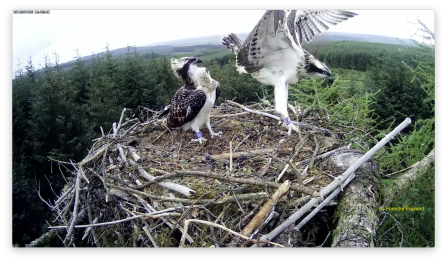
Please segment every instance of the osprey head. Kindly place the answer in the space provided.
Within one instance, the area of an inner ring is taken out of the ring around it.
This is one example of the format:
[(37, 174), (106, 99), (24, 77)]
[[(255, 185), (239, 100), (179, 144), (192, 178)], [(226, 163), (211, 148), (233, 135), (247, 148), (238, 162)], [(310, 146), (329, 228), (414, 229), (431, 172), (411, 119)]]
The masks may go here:
[(306, 51), (305, 52), (305, 60), (304, 71), (303, 75), (305, 76), (312, 77), (316, 77), (327, 78), (332, 85), (333, 80), (331, 72), (327, 65), (317, 59), (312, 55)]
[(179, 59), (172, 58), (171, 61), (171, 67), (176, 77), (183, 79), (186, 82), (189, 77), (189, 71), (194, 69), (197, 68), (197, 63), (203, 62), (199, 59), (195, 57), (184, 57)]

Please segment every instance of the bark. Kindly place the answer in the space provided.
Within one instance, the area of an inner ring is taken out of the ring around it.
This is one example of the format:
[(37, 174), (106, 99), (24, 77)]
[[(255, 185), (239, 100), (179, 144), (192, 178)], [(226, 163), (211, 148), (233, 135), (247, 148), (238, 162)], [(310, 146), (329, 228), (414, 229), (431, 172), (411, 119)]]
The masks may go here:
[[(337, 209), (336, 216), (339, 216), (338, 224), (333, 232), (333, 238), (332, 247), (374, 247), (374, 242), (376, 231), (379, 221), (378, 217), (379, 211), (379, 201), (381, 180), (375, 164), (369, 161), (361, 166), (355, 173), (356, 177), (344, 191), (342, 200)], [(343, 170), (348, 168), (364, 154), (358, 151), (351, 151), (332, 156), (330, 162), (339, 168)]]
[(425, 175), (430, 168), (434, 166), (435, 162), (435, 149), (433, 149), (427, 156), (416, 164), (413, 168), (406, 172), (397, 179), (395, 179), (391, 185), (387, 187), (383, 190), (383, 197), (384, 201), (383, 206), (385, 207), (389, 205), (393, 200), (402, 194), (407, 190), (419, 179)]

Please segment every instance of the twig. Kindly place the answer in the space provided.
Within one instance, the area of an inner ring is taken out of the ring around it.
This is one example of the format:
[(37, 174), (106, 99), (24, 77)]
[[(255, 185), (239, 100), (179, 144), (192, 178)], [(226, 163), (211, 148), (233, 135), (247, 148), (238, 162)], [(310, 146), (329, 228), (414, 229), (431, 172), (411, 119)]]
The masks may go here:
[(56, 193), (52, 187), (52, 185), (50, 181), (49, 180), (45, 174), (44, 176), (46, 179), (49, 185), (51, 190), (55, 196), (58, 196), (58, 194), (56, 194)]
[(87, 177), (84, 172), (83, 167), (81, 164), (79, 167), (79, 170), (81, 174), (83, 179), (89, 184), (90, 182), (88, 178)]
[[(278, 121), (282, 120), (281, 119), (280, 117), (267, 113), (264, 112), (251, 109), (248, 108), (233, 101), (229, 100), (226, 102), (232, 105), (237, 106), (251, 113), (260, 115), (274, 119)], [(324, 132), (332, 132), (331, 130), (324, 128), (318, 127), (308, 124), (300, 122), (294, 121), (292, 121), (293, 124), (302, 126), (303, 127), (311, 129), (318, 130)]]
[(78, 212), (79, 198), (80, 185), (81, 181), (81, 177), (80, 172), (77, 172), (77, 176), (75, 186), (76, 190), (75, 191), (75, 200), (73, 212), (72, 216), (72, 220), (66, 236), (64, 240), (64, 245), (66, 246), (70, 245), (67, 243), (71, 243), (71, 238), (73, 234), (75, 225), (77, 221)]
[[(269, 148), (265, 149), (258, 149), (250, 151), (232, 153), (232, 158), (237, 158), (242, 155), (247, 155), (245, 156), (254, 155), (262, 155), (276, 151), (275, 150), (275, 148)], [(210, 155), (211, 158), (216, 159), (228, 159), (230, 158), (230, 154), (228, 153), (222, 153), (224, 154), (214, 155)], [(285, 148), (281, 149), (281, 152), (290, 152), (294, 149), (292, 148)], [(199, 159), (204, 160), (207, 158), (204, 156), (200, 156)], [(309, 148), (304, 148), (307, 149), (311, 149)]]
[(265, 175), (270, 167), (272, 162), (272, 158), (268, 158), (267, 161), (267, 162), (264, 169), (263, 170), (259, 175), (261, 177), (265, 176)]
[[(349, 149), (349, 145), (348, 147), (342, 147), (332, 150), (320, 155), (316, 156), (314, 161), (316, 161), (324, 159), (328, 157), (337, 152)], [(307, 159), (300, 161), (296, 163), (296, 166), (303, 165), (310, 163), (310, 162), (312, 158), (308, 158), (310, 159)]]
[(152, 235), (147, 227), (148, 226), (144, 226), (143, 229), (146, 234), (155, 248), (158, 248), (159, 247), (156, 242), (156, 241)]
[[(294, 154), (289, 158), (289, 161), (292, 161), (294, 157), (296, 157), (299, 153), (304, 144), (307, 140), (309, 136), (309, 134), (305, 134), (307, 135), (296, 145)], [(283, 175), (287, 170), (289, 166), (289, 164), (287, 164), (283, 169), (282, 171), (275, 180), (275, 182), (279, 182)]]
[(104, 146), (99, 150), (92, 156), (84, 159), (79, 163), (77, 164), (80, 165), (84, 165), (89, 162), (93, 160), (103, 153), (108, 148), (109, 144), (107, 144)]
[[(177, 192), (189, 198), (191, 194), (195, 194), (195, 191), (185, 186), (170, 182), (159, 182), (158, 185)], [(148, 173), (139, 165), (133, 161), (129, 159), (129, 163), (134, 166), (136, 166), (141, 176), (143, 177), (150, 182), (155, 180), (155, 177), (154, 177)]]
[(233, 152), (236, 152), (241, 145), (252, 135), (250, 134), (248, 134), (248, 135), (244, 137), (242, 141), (234, 148)]
[(343, 91), (332, 103), (327, 106), (330, 107), (331, 106), (335, 103), (344, 95), (346, 91)]
[[(110, 186), (114, 186), (116, 188), (129, 192), (145, 196), (149, 198), (159, 200), (165, 202), (173, 202), (187, 204), (202, 204), (214, 202), (216, 204), (223, 204), (236, 201), (236, 199), (232, 196), (227, 197), (224, 199), (217, 201), (214, 199), (203, 199), (199, 200), (178, 198), (166, 197), (150, 194), (133, 189), (125, 187), (115, 185), (111, 184), (107, 184)], [(237, 199), (244, 201), (248, 200), (259, 199), (269, 197), (263, 192), (258, 193), (252, 193), (237, 195)]]
[[(148, 183), (140, 186), (134, 186), (134, 188), (143, 188), (153, 183), (155, 183), (161, 180), (172, 178), (180, 176), (200, 176), (213, 178), (241, 184), (248, 184), (255, 185), (266, 186), (274, 188), (278, 188), (282, 185), (280, 184), (263, 180), (256, 180), (223, 176), (213, 172), (209, 171), (205, 172), (201, 171), (175, 171), (162, 176), (156, 177), (152, 183)], [(291, 185), (290, 190), (314, 196), (315, 197), (320, 197), (321, 195), (315, 191), (306, 187), (298, 185)]]
[(113, 125), (114, 133), (113, 138), (117, 138), (116, 137), (121, 127), (122, 120), (125, 112), (126, 110), (126, 108), (123, 108), (120, 118), (119, 122), (117, 127), (115, 129), (116, 123), (113, 123)]
[(38, 196), (42, 202), (43, 201), (50, 209), (54, 209), (55, 208), (51, 205), (41, 197), (40, 192), (40, 182), (39, 180), (38, 187), (36, 190), (38, 194)]
[(126, 165), (128, 165), (127, 157), (126, 156), (122, 147), (118, 142), (116, 145), (116, 147), (117, 147), (122, 160), (123, 160)]
[(295, 174), (296, 178), (297, 178), (298, 184), (302, 185), (303, 184), (300, 172), (299, 171), (295, 165), (293, 164), (291, 160), (289, 160), (289, 164), (288, 164), (292, 169)]
[(229, 173), (231, 176), (232, 170), (232, 163), (233, 159), (232, 154), (232, 141), (230, 141), (230, 149), (229, 156), (230, 154), (229, 161), (230, 159), (229, 164)]
[[(179, 213), (164, 213), (162, 214), (157, 214), (155, 215), (151, 214), (147, 214), (139, 215), (131, 217), (128, 217), (124, 219), (113, 221), (108, 222), (100, 223), (85, 225), (76, 225), (75, 228), (86, 228), (91, 227), (104, 226), (116, 224), (140, 218), (146, 218), (155, 219), (163, 217), (172, 216), (180, 216), (183, 214)], [(66, 226), (51, 226), (47, 228), (53, 229), (66, 228)]]
[(319, 247), (323, 247), (324, 243), (325, 244), (331, 233), (330, 231), (327, 236), (321, 245), (317, 246)]
[(392, 173), (388, 175), (384, 175), (384, 177), (390, 177), (400, 173), (402, 173), (414, 167), (418, 164), (419, 164), (419, 161), (417, 162), (411, 166), (398, 171)]
[(240, 204), (236, 195), (234, 191), (232, 191), (232, 193), (235, 199), (237, 204), (238, 204), (239, 208), (244, 215), (245, 212)]
[(210, 115), (211, 118), (223, 118), (236, 116), (248, 114), (250, 112), (241, 112), (239, 113), (230, 114), (218, 115)]
[(162, 136), (168, 132), (168, 130), (165, 130), (165, 131), (150, 143), (155, 144), (155, 142), (159, 140)]
[[(236, 232), (221, 225), (206, 221), (194, 219), (186, 219), (184, 225), (184, 233), (181, 238), (179, 247), (184, 247), (185, 240), (187, 231), (188, 231), (189, 223), (199, 223), (218, 228), (226, 231), (231, 233), (232, 234), (249, 241), (252, 242), (257, 243), (260, 241), (256, 240), (251, 240), (247, 237)], [(283, 247), (285, 246), (276, 243), (270, 242), (264, 242), (267, 244), (271, 244), (279, 247)]]
[(251, 109), (248, 108), (236, 102), (229, 100), (227, 100), (227, 104), (228, 103), (235, 106), (239, 107), (251, 113), (256, 114), (262, 115), (267, 117), (272, 118), (279, 121), (280, 119), (280, 117), (267, 113), (264, 112)]
[(63, 194), (62, 196), (58, 198), (55, 202), (56, 206), (63, 200), (75, 189), (75, 185), (71, 185)]
[[(148, 213), (153, 213), (158, 212), (160, 211), (156, 211), (154, 207), (153, 207), (138, 195), (137, 194), (133, 194), (140, 202)], [(178, 230), (183, 233), (183, 228), (179, 227), (173, 225), (173, 222), (170, 221), (166, 218), (163, 217), (161, 218), (163, 222), (164, 223), (173, 230), (175, 230), (176, 228), (180, 229)], [(187, 238), (188, 242), (193, 243), (194, 241), (191, 236), (187, 235)], [(168, 211), (167, 209), (166, 212)]]

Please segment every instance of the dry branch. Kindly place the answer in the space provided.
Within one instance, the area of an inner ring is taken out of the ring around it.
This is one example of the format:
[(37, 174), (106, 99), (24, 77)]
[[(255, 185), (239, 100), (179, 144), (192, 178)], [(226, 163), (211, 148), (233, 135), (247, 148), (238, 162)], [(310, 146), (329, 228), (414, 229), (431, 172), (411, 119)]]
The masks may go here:
[(66, 236), (64, 240), (64, 245), (67, 246), (72, 242), (72, 238), (71, 240), (74, 230), (74, 228), (77, 222), (78, 213), (79, 199), (79, 193), (80, 189), (81, 177), (80, 172), (78, 172), (77, 175), (75, 186), (75, 201), (74, 205), (73, 212), (72, 220), (70, 225)]
[(263, 206), (260, 210), (241, 232), (243, 236), (249, 236), (263, 220), (266, 217), (273, 207), (285, 193), (287, 193), (289, 189), (291, 184), (290, 181), (286, 180), (277, 190), (272, 196)]
[[(142, 188), (148, 186), (153, 183), (155, 183), (161, 180), (167, 179), (180, 176), (197, 176), (208, 177), (226, 181), (233, 182), (240, 184), (248, 184), (255, 185), (266, 186), (274, 188), (278, 188), (282, 185), (280, 184), (259, 179), (257, 180), (231, 177), (227, 176), (223, 176), (213, 172), (207, 171), (209, 172), (197, 171), (177, 171), (155, 178), (153, 182), (140, 186), (136, 186), (133, 188)], [(291, 185), (290, 190), (310, 195), (316, 197), (320, 197), (320, 194), (313, 190), (300, 185)]]
[[(159, 182), (158, 185), (177, 192), (187, 197), (191, 197), (191, 194), (195, 194), (195, 191), (189, 188), (175, 183), (169, 182)], [(130, 164), (137, 167), (140, 174), (144, 178), (149, 181), (153, 181), (155, 178), (148, 173), (139, 165), (133, 161), (129, 159)]]

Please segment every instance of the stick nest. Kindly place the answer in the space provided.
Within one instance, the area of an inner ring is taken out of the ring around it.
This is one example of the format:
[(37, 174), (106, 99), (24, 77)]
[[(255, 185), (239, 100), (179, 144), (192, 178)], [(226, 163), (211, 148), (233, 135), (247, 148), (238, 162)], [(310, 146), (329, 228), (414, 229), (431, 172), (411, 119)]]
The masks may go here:
[[(340, 172), (326, 160), (319, 156), (343, 145), (343, 130), (327, 130), (329, 122), (312, 114), (304, 119), (299, 132), (288, 136), (282, 122), (270, 117), (248, 112), (246, 108), (269, 114), (275, 113), (272, 108), (261, 103), (245, 106), (229, 101), (213, 109), (211, 115), (211, 124), (215, 133), (222, 131), (223, 136), (211, 138), (204, 126), (201, 131), (208, 140), (203, 146), (189, 140), (195, 138), (193, 132), (167, 128), (164, 119), (158, 119), (159, 112), (140, 109), (146, 119), (142, 121), (135, 118), (123, 120), (124, 110), (118, 125), (113, 128), (110, 133), (96, 139), (87, 156), (81, 162), (73, 164), (75, 168), (63, 191), (52, 207), (57, 216), (53, 223), (60, 225), (52, 227), (65, 235), (64, 242), (66, 246), (80, 245), (132, 247), (168, 247), (179, 246), (206, 247), (238, 247), (250, 245), (260, 237), (273, 229), (313, 196), (318, 196), (319, 190), (329, 184)], [(252, 230), (245, 229), (261, 210), (269, 199), (275, 204), (269, 204), (265, 217), (260, 217)], [(282, 198), (271, 199), (279, 187), (290, 182), (287, 192), (281, 192)], [(290, 159), (293, 164), (292, 168), (285, 168)], [(248, 240), (234, 233), (248, 235)], [(186, 229), (185, 221), (191, 222)], [(232, 151), (230, 156), (230, 142)]]

